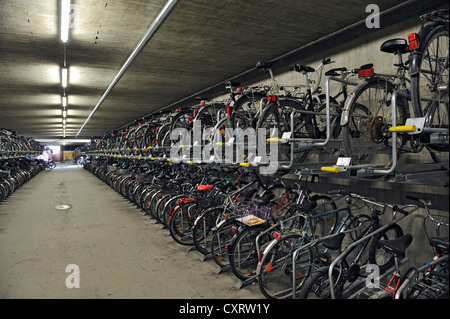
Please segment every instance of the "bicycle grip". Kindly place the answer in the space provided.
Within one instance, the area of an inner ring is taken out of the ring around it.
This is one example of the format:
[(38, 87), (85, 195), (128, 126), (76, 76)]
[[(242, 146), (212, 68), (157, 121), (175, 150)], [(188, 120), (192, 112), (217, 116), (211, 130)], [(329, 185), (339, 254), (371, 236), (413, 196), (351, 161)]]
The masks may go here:
[(420, 198), (408, 195), (405, 195), (405, 199), (408, 199), (416, 201), (420, 201)]
[(332, 190), (328, 192), (328, 195), (349, 195), (350, 193), (346, 191), (342, 190)]
[(402, 209), (395, 205), (394, 207), (393, 205), (393, 210), (397, 212), (399, 212), (405, 215), (405, 216), (409, 215), (409, 212), (406, 211)]

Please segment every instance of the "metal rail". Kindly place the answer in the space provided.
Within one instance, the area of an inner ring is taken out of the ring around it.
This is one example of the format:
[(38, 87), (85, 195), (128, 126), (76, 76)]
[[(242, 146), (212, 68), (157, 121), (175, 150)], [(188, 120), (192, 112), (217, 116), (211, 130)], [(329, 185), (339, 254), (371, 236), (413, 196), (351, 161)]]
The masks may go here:
[(151, 38), (155, 35), (158, 30), (170, 14), (179, 2), (181, 0), (169, 0), (162, 9), (151, 25), (146, 32), (130, 55), (110, 84), (102, 96), (99, 101), (91, 112), (84, 123), (81, 127), (76, 136), (78, 137), (81, 132), (104, 101), (134, 60), (146, 45)]

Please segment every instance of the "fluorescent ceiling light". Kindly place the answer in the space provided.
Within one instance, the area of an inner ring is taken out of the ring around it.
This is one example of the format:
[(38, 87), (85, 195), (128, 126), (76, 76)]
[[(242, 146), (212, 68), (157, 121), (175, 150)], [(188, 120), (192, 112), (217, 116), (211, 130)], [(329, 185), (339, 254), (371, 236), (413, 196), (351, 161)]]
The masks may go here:
[(62, 114), (64, 119), (65, 118), (67, 117), (67, 111), (65, 110), (63, 110)]
[(62, 98), (62, 106), (65, 107), (67, 106), (67, 98), (68, 97), (64, 96)]
[(68, 72), (67, 68), (62, 68), (61, 71), (61, 83), (63, 88), (66, 88), (67, 86), (68, 76)]
[(63, 119), (63, 125), (67, 124), (66, 123), (66, 119), (64, 117)]
[(62, 0), (61, 3), (61, 42), (66, 43), (68, 39), (69, 32), (70, 14), (70, 0)]

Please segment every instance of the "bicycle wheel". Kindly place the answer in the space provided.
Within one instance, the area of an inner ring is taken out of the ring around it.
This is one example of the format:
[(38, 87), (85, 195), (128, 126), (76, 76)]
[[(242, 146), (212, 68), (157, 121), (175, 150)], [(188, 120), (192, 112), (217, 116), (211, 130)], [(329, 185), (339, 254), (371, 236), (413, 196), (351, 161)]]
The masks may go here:
[[(346, 157), (351, 157), (353, 165), (378, 164), (385, 166), (392, 162), (392, 143), (396, 143), (397, 154), (399, 154), (405, 143), (403, 136), (399, 134), (396, 141), (392, 141), (392, 133), (388, 130), (392, 125), (392, 120), (391, 97), (394, 90), (394, 86), (390, 81), (377, 77), (366, 79), (360, 83), (346, 101), (345, 109), (349, 110), (348, 121), (342, 126), (342, 139), (344, 151)], [(407, 103), (404, 98), (399, 98), (396, 104), (396, 125), (403, 125), (406, 120), (406, 109)]]
[(312, 219), (312, 222), (314, 230), (314, 235), (317, 237), (323, 237), (331, 234), (335, 232), (338, 222), (339, 218), (338, 213), (333, 211), (338, 210), (336, 203), (329, 197), (325, 195), (315, 195), (310, 198), (310, 201), (317, 201), (317, 208), (313, 211), (313, 215), (319, 215), (323, 213), (327, 213), (322, 216), (318, 217)]
[(235, 224), (235, 220), (226, 221), (213, 231), (211, 242), (211, 255), (216, 264), (223, 268), (227, 266), (229, 263), (227, 248), (232, 238), (235, 234), (232, 229)]
[[(298, 299), (331, 299), (331, 291), (329, 273), (329, 267), (327, 266), (319, 269), (313, 272), (306, 280), (299, 294)], [(333, 284), (335, 296), (336, 300), (342, 298), (343, 286), (340, 280), (340, 270), (334, 269), (332, 273)]]
[(212, 237), (212, 229), (216, 226), (218, 218), (224, 211), (223, 207), (219, 206), (208, 209), (204, 212), (202, 214), (194, 223), (195, 224), (192, 233), (194, 244), (197, 250), (204, 255), (208, 255), (210, 252), (210, 241)]
[(169, 219), (169, 229), (171, 237), (178, 243), (182, 245), (194, 245), (194, 242), (192, 234), (193, 228), (193, 219), (196, 213), (196, 202), (190, 202), (176, 207), (173, 213)]
[(400, 225), (394, 224), (385, 230), (373, 236), (369, 251), (369, 262), (374, 265), (378, 265), (380, 273), (383, 273), (394, 265), (395, 261), (393, 255), (386, 252), (385, 250), (378, 247), (378, 242), (381, 240), (390, 240), (398, 238), (404, 235)]
[[(240, 280), (244, 281), (255, 276), (258, 262), (258, 255), (256, 247), (256, 237), (266, 228), (262, 226), (252, 226), (240, 230), (237, 236), (233, 237), (228, 249), (228, 255), (230, 268), (233, 274)], [(260, 247), (269, 242), (273, 239), (268, 234), (259, 239)]]
[[(305, 245), (310, 241), (305, 237), (298, 234), (293, 234), (282, 237), (269, 251), (264, 253), (260, 263), (260, 269), (258, 277), (259, 286), (261, 291), (266, 298), (273, 299), (278, 299), (292, 297), (293, 287), (293, 255), (295, 251), (303, 245)], [(313, 250), (310, 248), (301, 250), (295, 260), (295, 281), (296, 293), (300, 290), (311, 270), (314, 256)]]
[[(411, 77), (411, 97), (415, 117), (425, 117), (425, 126), (428, 128), (449, 128), (449, 92), (448, 88), (449, 78), (449, 37), (448, 26), (444, 25), (440, 25), (430, 24), (421, 29), (419, 34), (420, 46), (417, 53), (411, 55), (410, 59), (414, 66), (417, 65), (417, 72), (412, 72)], [(448, 132), (446, 138), (442, 137), (427, 141), (428, 147), (435, 151), (435, 158), (438, 152), (449, 152), (448, 136)], [(438, 156), (434, 161), (441, 161)]]
[(233, 128), (239, 128), (244, 129), (252, 127), (252, 128), (256, 128), (256, 126), (260, 112), (260, 109), (265, 107), (267, 102), (266, 95), (259, 92), (253, 92), (242, 95), (234, 104), (233, 109), (230, 117), (231, 123)]
[[(272, 103), (264, 110), (263, 114), (259, 119), (257, 123), (257, 129), (266, 129), (266, 139), (271, 138), (281, 138), (285, 132), (291, 132), (291, 137), (300, 138), (313, 138), (314, 134), (314, 129), (310, 118), (300, 113), (294, 113), (294, 133), (291, 129), (291, 113), (294, 111), (304, 110), (302, 104), (296, 101), (287, 99), (285, 100), (280, 100), (280, 105)], [(291, 147), (289, 143), (280, 143), (278, 146), (278, 158), (282, 161), (289, 161), (291, 158)], [(309, 154), (309, 150), (305, 149), (294, 149), (294, 162), (301, 162), (305, 161)], [(266, 154), (270, 156), (270, 147), (266, 146)]]

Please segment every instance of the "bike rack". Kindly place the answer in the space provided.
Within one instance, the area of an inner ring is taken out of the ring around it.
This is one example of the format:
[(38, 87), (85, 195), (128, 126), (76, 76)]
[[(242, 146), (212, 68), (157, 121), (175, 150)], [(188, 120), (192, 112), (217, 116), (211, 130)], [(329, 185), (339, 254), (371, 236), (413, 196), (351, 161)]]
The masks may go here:
[[(408, 207), (412, 207), (416, 208), (407, 214), (408, 215), (403, 215), (393, 220), (367, 235), (348, 246), (346, 250), (337, 257), (331, 264), (329, 268), (328, 273), (330, 283), (330, 287), (331, 299), (336, 299), (334, 288), (333, 277), (332, 279), (333, 270), (337, 263), (341, 260), (345, 258), (352, 250), (352, 248), (356, 246), (377, 234), (383, 231), (392, 225), (397, 223), (401, 220), (409, 216), (413, 213), (419, 209), (419, 207), (415, 205), (406, 205), (401, 209)], [(394, 212), (394, 218), (395, 216), (395, 210)], [(386, 205), (378, 204), (384, 206)]]
[[(325, 140), (321, 139), (290, 138), (281, 138), (279, 143), (290, 143), (291, 147), (290, 148), (291, 159), (288, 165), (281, 165), (281, 169), (282, 168), (286, 169), (294, 167), (294, 146), (302, 148), (314, 148), (327, 146), (331, 141), (340, 142), (340, 140), (331, 140), (331, 127), (330, 118), (332, 114), (330, 112), (330, 108), (331, 104), (330, 99), (330, 82), (334, 81), (353, 86), (357, 86), (358, 83), (331, 76), (328, 76), (325, 83), (326, 93), (326, 103), (325, 114), (317, 112), (305, 111), (299, 110), (295, 110), (291, 113), (290, 118), (290, 128), (293, 133), (295, 124), (294, 121), (294, 116), (296, 113), (311, 114), (321, 115), (325, 115), (326, 119), (326, 136)], [(334, 104), (332, 106), (340, 106)]]
[[(392, 139), (394, 142), (397, 138), (397, 132), (408, 132), (408, 134), (430, 133), (434, 132), (448, 134), (449, 130), (444, 128), (429, 128), (423, 127), (424, 121), (419, 119), (411, 120), (404, 125), (406, 126), (397, 127), (396, 122), (397, 122), (396, 113), (397, 108), (396, 101), (399, 96), (411, 100), (411, 96), (402, 91), (394, 90), (391, 97), (392, 119), (392, 126), (390, 131), (392, 132)], [(392, 142), (392, 162), (389, 168), (385, 169), (379, 169), (375, 167), (378, 166), (373, 164), (355, 165), (339, 165), (339, 163), (330, 167), (322, 167), (322, 171), (337, 173), (344, 172), (350, 170), (355, 170), (357, 175), (389, 175), (395, 172), (399, 166), (398, 163), (396, 144)], [(431, 170), (442, 169), (442, 164), (438, 164), (431, 167)], [(434, 100), (422, 98), (423, 101), (432, 101)], [(412, 173), (414, 175), (414, 168)], [(383, 166), (381, 163), (379, 166)], [(418, 124), (417, 126), (413, 124)]]
[(400, 287), (397, 291), (395, 295), (395, 299), (400, 299), (403, 291), (409, 284), (412, 280), (412, 277), (418, 273), (424, 272), (424, 271), (430, 267), (449, 259), (449, 255), (444, 255), (437, 259), (430, 262), (428, 262), (424, 265), (417, 269), (408, 276), (403, 282)]

